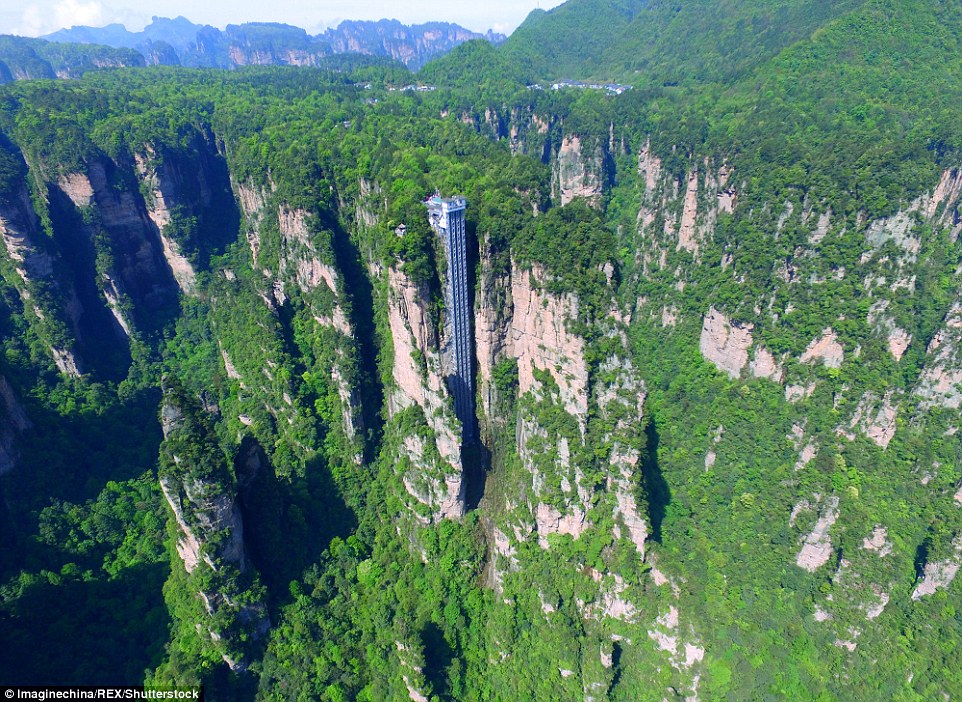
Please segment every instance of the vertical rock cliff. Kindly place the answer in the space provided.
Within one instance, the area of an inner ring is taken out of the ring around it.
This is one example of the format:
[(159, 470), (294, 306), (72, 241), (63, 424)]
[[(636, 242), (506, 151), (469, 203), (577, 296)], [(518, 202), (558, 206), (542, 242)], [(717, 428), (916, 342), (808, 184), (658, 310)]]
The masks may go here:
[(208, 636), (232, 671), (245, 670), (251, 661), (258, 640), (263, 639), (270, 626), (259, 580), (245, 552), (245, 539), (235, 479), (205, 420), (177, 389), (167, 388), (160, 414), (165, 439), (161, 449), (160, 485), (171, 511), (176, 550), (186, 577), (178, 576), (176, 567), (173, 579), (195, 601)]
[(387, 269), (388, 303), (388, 318), (393, 346), (393, 390), (388, 399), (390, 412), (404, 429), (400, 440), (398, 469), (405, 487), (413, 501), (412, 508), (419, 520), (429, 523), (438, 519), (462, 517), (465, 510), (464, 470), (461, 453), (461, 426), (454, 414), (452, 399), (442, 366), (442, 343), (429, 308), (430, 294), (426, 284), (414, 282), (397, 265)]

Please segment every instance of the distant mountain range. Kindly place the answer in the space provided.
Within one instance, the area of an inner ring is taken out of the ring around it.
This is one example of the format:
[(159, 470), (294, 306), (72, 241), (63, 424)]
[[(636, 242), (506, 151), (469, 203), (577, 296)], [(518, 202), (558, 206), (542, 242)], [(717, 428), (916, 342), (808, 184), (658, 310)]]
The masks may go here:
[(313, 36), (301, 28), (278, 23), (251, 23), (227, 26), (224, 31), (208, 25), (195, 24), (183, 17), (172, 19), (156, 17), (142, 32), (130, 32), (121, 24), (112, 24), (101, 28), (81, 26), (55, 32), (44, 37), (49, 41), (79, 44), (97, 44), (120, 49), (133, 49), (143, 56), (147, 64), (229, 68), (247, 65), (318, 65), (324, 58), (340, 53), (358, 53), (384, 57), (398, 61), (415, 71), (430, 60), (471, 39), (485, 39), (494, 44), (502, 43), (506, 36), (490, 32), (480, 34), (451, 23), (437, 22), (408, 26), (394, 20), (364, 21), (344, 21), (335, 28)]

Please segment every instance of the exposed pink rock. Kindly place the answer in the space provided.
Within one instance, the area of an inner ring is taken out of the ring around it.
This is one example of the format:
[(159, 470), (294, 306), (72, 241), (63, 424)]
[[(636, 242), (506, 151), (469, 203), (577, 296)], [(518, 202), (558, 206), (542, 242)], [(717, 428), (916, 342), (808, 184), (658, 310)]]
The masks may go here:
[(590, 154), (584, 154), (581, 138), (576, 135), (565, 135), (559, 150), (553, 178), (560, 192), (562, 206), (577, 197), (583, 198), (593, 205), (597, 205), (600, 201), (602, 190), (602, 181), (599, 173), (603, 156), (599, 149)]
[[(358, 437), (358, 413), (361, 401), (358, 391), (351, 387), (340, 366), (334, 363), (331, 370), (331, 379), (337, 389), (338, 395), (341, 402), (342, 420), (346, 436), (352, 441)], [(356, 454), (352, 457), (356, 465), (360, 465), (363, 460), (363, 456)]]
[(401, 676), (411, 702), (431, 702), (420, 690), (420, 685), (423, 681), (423, 655), (415, 651), (410, 647), (399, 641), (395, 641), (401, 666), (404, 671)]
[(939, 206), (943, 204), (950, 205), (962, 199), (962, 169), (948, 169), (943, 172), (940, 181), (932, 195), (927, 201), (923, 209), (924, 214), (927, 219), (934, 217)]
[(638, 458), (637, 453), (633, 451), (629, 452), (617, 446), (612, 450), (611, 465), (619, 469), (616, 480), (616, 506), (615, 515), (616, 519), (620, 516), (628, 532), (629, 538), (643, 560), (646, 551), (645, 544), (648, 534), (647, 522), (640, 513), (631, 486), (631, 470), (637, 466)]
[(237, 380), (241, 380), (241, 376), (225, 350), (221, 347), (221, 354), (224, 364), (226, 372), (229, 378)]
[(839, 516), (838, 509), (839, 497), (833, 496), (828, 498), (825, 506), (813, 529), (805, 538), (802, 548), (796, 558), (796, 564), (807, 571), (812, 572), (827, 563), (832, 553), (832, 545), (829, 532)]
[[(160, 482), (163, 493), (174, 515), (180, 531), (176, 547), (188, 573), (193, 572), (202, 559), (216, 570), (216, 566), (210, 555), (204, 552), (202, 545), (216, 534), (227, 535), (219, 543), (218, 556), (235, 565), (242, 571), (246, 570), (246, 560), (244, 556), (243, 528), (237, 503), (227, 494), (219, 491), (212, 498), (209, 494), (211, 486), (201, 481), (188, 481), (180, 485), (174, 485), (169, 479), (161, 478)], [(185, 511), (190, 511), (194, 526), (189, 526), (185, 517)]]
[(829, 230), (831, 222), (832, 211), (830, 209), (820, 215), (815, 230), (809, 237), (809, 243), (814, 245), (820, 243), (825, 237)]
[(879, 334), (884, 335), (890, 352), (897, 362), (901, 359), (911, 342), (912, 335), (897, 326), (893, 317), (886, 313), (890, 303), (886, 300), (882, 300), (872, 305), (868, 313), (867, 321)]
[(922, 581), (917, 585), (912, 594), (912, 599), (916, 600), (934, 594), (937, 590), (947, 588), (954, 580), (959, 570), (962, 559), (962, 536), (957, 536), (953, 542), (954, 554), (950, 557), (941, 561), (925, 563)]
[(578, 539), (587, 527), (585, 513), (575, 506), (573, 513), (563, 515), (556, 507), (539, 502), (535, 514), (539, 543), (542, 548), (548, 548), (549, 544), (547, 536), (551, 534), (563, 534), (572, 536), (574, 539)]
[(94, 198), (94, 189), (86, 173), (71, 173), (61, 177), (58, 181), (59, 187), (68, 197), (75, 206), (79, 208), (87, 207), (93, 204)]
[[(393, 266), (388, 269), (389, 295), (388, 317), (394, 346), (393, 376), (396, 387), (390, 397), (389, 408), (393, 413), (413, 404), (421, 406), (427, 421), (434, 434), (434, 443), (444, 465), (434, 467), (434, 471), (427, 471), (425, 451), (414, 445), (408, 447), (413, 464), (425, 469), (424, 473), (417, 476), (419, 483), (424, 483), (423, 489), (414, 488), (410, 479), (405, 480), (410, 492), (419, 500), (431, 502), (437, 518), (460, 517), (464, 513), (461, 457), (460, 452), (460, 426), (449, 407), (449, 392), (443, 379), (437, 337), (427, 311), (427, 292), (408, 278), (403, 272)], [(415, 362), (415, 351), (421, 360)]]
[(265, 193), (260, 189), (253, 186), (239, 183), (235, 188), (246, 221), (245, 228), (245, 233), (251, 253), (253, 265), (257, 268), (261, 242), (260, 227), (264, 216), (265, 206)]
[(813, 363), (818, 360), (822, 361), (825, 366), (832, 368), (840, 368), (844, 358), (844, 351), (833, 329), (828, 328), (823, 331), (821, 336), (812, 341), (800, 357), (801, 363)]
[(782, 381), (784, 372), (781, 366), (776, 360), (773, 354), (763, 347), (756, 347), (753, 360), (750, 365), (750, 372), (756, 378), (762, 378), (771, 380), (777, 383)]
[[(619, 521), (625, 528), (641, 559), (645, 558), (645, 544), (648, 534), (647, 520), (639, 511), (633, 487), (637, 482), (640, 459), (639, 452), (626, 439), (638, 430), (638, 424), (643, 416), (646, 393), (643, 381), (629, 359), (612, 355), (601, 364), (599, 373), (608, 380), (595, 386), (598, 406), (602, 416), (611, 422), (611, 429), (604, 440), (612, 445), (609, 461), (608, 486), (614, 489), (615, 497), (614, 516), (617, 528), (620, 533)], [(587, 493), (583, 496), (582, 504), (585, 509), (590, 508), (591, 495)]]
[(795, 464), (794, 468), (796, 471), (802, 469), (810, 463), (814, 459), (817, 454), (817, 446), (811, 438), (808, 443), (803, 447)]
[(705, 651), (703, 647), (688, 643), (684, 643), (684, 660), (683, 665), (686, 667), (691, 667), (695, 662), (700, 662), (704, 659)]
[(689, 172), (678, 238), (678, 250), (684, 249), (690, 252), (697, 254), (699, 246), (696, 236), (696, 227), (698, 204), (698, 172), (696, 168)]
[(893, 548), (887, 539), (887, 530), (884, 526), (877, 525), (869, 536), (864, 538), (862, 544), (862, 548), (866, 550), (876, 552), (880, 556), (884, 557), (890, 553)]
[(662, 167), (661, 160), (651, 152), (650, 141), (649, 139), (639, 153), (638, 174), (644, 177), (645, 186), (647, 191), (653, 191), (657, 186), (661, 173)]
[(881, 615), (890, 600), (890, 596), (886, 593), (881, 591), (877, 586), (873, 586), (874, 595), (879, 599), (873, 604), (865, 604), (863, 608), (865, 610), (867, 619), (871, 620), (876, 618)]
[(728, 188), (721, 191), (717, 194), (717, 204), (718, 212), (723, 213), (733, 213), (737, 200), (737, 194), (734, 188)]
[(639, 613), (638, 608), (625, 596), (628, 586), (623, 577), (617, 574), (604, 574), (594, 568), (587, 568), (588, 575), (601, 586), (598, 599), (592, 604), (583, 608), (583, 613), (586, 618), (597, 619), (607, 618), (630, 622), (634, 621)]
[(475, 308), (475, 347), (478, 369), (482, 415), (497, 422), (494, 411), (496, 390), (492, 381), (492, 371), (507, 347), (514, 346), (510, 330), (513, 317), (513, 305), (511, 276), (497, 275), (493, 269), (494, 254), (489, 235), (485, 232), (481, 244), (481, 271), (478, 283), (478, 302)]
[(877, 398), (869, 393), (863, 396), (850, 423), (851, 428), (859, 427), (867, 437), (883, 449), (887, 447), (896, 432), (896, 421), (898, 405), (891, 402), (895, 392), (889, 391), (884, 397), (876, 412)]
[(896, 361), (900, 361), (911, 342), (912, 336), (907, 332), (899, 328), (894, 328), (889, 333), (887, 340), (888, 347), (890, 352)]
[(139, 154), (135, 154), (135, 165), (139, 178), (149, 189), (152, 196), (147, 202), (147, 214), (157, 229), (160, 239), (164, 256), (179, 287), (186, 294), (193, 294), (196, 290), (196, 273), (187, 258), (183, 255), (177, 242), (165, 233), (165, 228), (171, 221), (170, 206), (181, 198), (177, 186), (178, 174), (172, 171), (167, 161), (161, 161)]
[(807, 386), (799, 385), (790, 385), (786, 386), (785, 393), (786, 400), (793, 404), (801, 400), (811, 396), (815, 389), (816, 385), (814, 382)]
[(534, 370), (549, 371), (559, 387), (565, 411), (578, 419), (583, 431), (587, 422), (588, 399), (587, 389), (588, 371), (584, 356), (585, 343), (582, 338), (568, 331), (568, 322), (578, 318), (578, 300), (572, 295), (554, 296), (535, 286), (547, 277), (542, 267), (534, 266), (529, 273), (512, 265), (511, 295), (514, 303), (509, 342), (504, 352), (518, 360), (519, 393), (523, 394), (535, 388)]
[(652, 579), (655, 585), (659, 587), (670, 583), (669, 579), (657, 568), (653, 566), (650, 571)]
[(753, 324), (732, 324), (726, 316), (712, 306), (704, 319), (700, 340), (700, 349), (703, 357), (732, 378), (738, 378), (748, 361), (748, 350), (753, 341), (752, 336)]
[(922, 409), (937, 406), (953, 409), (962, 408), (962, 363), (957, 359), (958, 351), (962, 346), (962, 300), (957, 300), (946, 316), (943, 326), (934, 336), (927, 349), (927, 357), (914, 392), (921, 398), (920, 405)]

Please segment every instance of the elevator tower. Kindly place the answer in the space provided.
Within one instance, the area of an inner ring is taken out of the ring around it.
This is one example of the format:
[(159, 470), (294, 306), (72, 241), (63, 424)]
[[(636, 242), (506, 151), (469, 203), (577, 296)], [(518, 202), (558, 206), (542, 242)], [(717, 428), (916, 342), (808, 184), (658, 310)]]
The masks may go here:
[(471, 313), (473, 306), (469, 299), (465, 219), (466, 199), (459, 196), (443, 198), (438, 193), (426, 201), (431, 226), (442, 240), (447, 264), (447, 278), (444, 291), (446, 324), (451, 329), (454, 372), (447, 380), (453, 397), (455, 413), (462, 425), (463, 431), (462, 440), (464, 445), (472, 444), (476, 438), (475, 395), (472, 362), (474, 343), (471, 325)]

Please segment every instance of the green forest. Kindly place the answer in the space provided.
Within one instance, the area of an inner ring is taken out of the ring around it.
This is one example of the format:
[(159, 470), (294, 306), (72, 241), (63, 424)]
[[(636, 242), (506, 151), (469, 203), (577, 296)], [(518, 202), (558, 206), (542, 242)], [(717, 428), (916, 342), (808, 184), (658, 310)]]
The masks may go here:
[[(570, 0), (552, 11), (536, 10), (502, 46), (471, 40), (413, 73), (397, 63), (358, 55), (334, 56), (321, 67), (250, 67), (233, 70), (131, 66), (88, 70), (83, 50), (0, 42), (0, 54), (82, 66), (70, 81), (42, 71), (0, 89), (0, 684), (203, 685), (207, 700), (439, 701), (454, 700), (781, 700), (925, 702), (962, 696), (957, 650), (962, 641), (962, 418), (962, 6), (941, 0), (701, 0), (685, 3)], [(479, 442), (464, 444), (454, 407), (446, 250), (423, 203), (432, 194), (464, 196)], [(626, 92), (552, 85), (560, 79), (623, 83)]]

